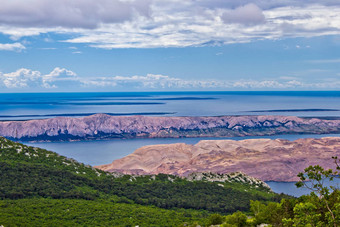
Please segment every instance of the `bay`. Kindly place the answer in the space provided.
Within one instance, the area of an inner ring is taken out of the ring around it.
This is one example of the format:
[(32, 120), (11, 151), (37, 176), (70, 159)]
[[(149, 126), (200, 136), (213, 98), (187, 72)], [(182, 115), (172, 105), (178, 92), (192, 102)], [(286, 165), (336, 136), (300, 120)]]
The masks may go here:
[[(268, 181), (270, 182), (266, 182), (271, 188), (274, 192), (278, 193), (282, 193), (290, 195), (297, 197), (299, 197), (303, 195), (306, 195), (311, 193), (311, 190), (306, 188), (306, 187), (297, 188), (295, 185), (296, 182), (280, 182)], [(328, 187), (331, 186), (338, 188), (340, 188), (340, 178), (334, 178), (334, 180), (332, 181), (325, 181), (323, 185)], [(308, 181), (307, 184), (307, 185), (311, 185)]]
[(319, 135), (315, 134), (311, 135), (305, 134), (299, 135), (287, 135), (265, 136), (258, 137), (254, 136), (238, 137), (211, 137), (189, 138), (163, 138), (131, 139), (118, 139), (106, 140), (84, 141), (60, 142), (26, 142), (25, 144), (42, 148), (56, 152), (61, 155), (71, 158), (83, 163), (91, 165), (99, 165), (111, 163), (114, 160), (122, 158), (132, 153), (137, 149), (143, 146), (159, 144), (171, 144), (178, 143), (195, 144), (202, 140), (232, 140), (255, 139), (263, 138), (276, 139), (281, 139), (294, 140), (302, 138), (311, 138), (334, 137), (340, 137), (340, 134), (327, 134)]

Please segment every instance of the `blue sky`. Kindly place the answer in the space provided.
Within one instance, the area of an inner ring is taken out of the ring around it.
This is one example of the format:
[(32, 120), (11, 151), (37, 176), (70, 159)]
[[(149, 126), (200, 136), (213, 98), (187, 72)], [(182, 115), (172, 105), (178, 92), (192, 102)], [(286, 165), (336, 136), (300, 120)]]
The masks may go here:
[(276, 1), (262, 0), (253, 1), (243, 0), (238, 1), (224, 0), (182, 0), (62, 0), (58, 1), (46, 0), (14, 0), (1, 2), (0, 17), (0, 92), (30, 92), (85, 91), (155, 91), (183, 90), (340, 90), (340, 2), (335, 0), (315, 1), (280, 0)]

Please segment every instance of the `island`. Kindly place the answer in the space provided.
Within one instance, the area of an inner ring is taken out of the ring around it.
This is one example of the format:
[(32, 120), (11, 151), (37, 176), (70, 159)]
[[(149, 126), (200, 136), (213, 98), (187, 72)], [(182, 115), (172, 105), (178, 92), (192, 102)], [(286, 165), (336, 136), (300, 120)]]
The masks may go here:
[(4, 121), (0, 122), (0, 136), (17, 141), (57, 141), (90, 140), (121, 138), (168, 138), (191, 137), (227, 137), (260, 136), (291, 134), (319, 134), (340, 133), (340, 119), (335, 119), (301, 118), (293, 116), (234, 116), (192, 117), (148, 116), (113, 116), (105, 114), (94, 114), (94, 115), (82, 117), (59, 117), (47, 119), (20, 121)]

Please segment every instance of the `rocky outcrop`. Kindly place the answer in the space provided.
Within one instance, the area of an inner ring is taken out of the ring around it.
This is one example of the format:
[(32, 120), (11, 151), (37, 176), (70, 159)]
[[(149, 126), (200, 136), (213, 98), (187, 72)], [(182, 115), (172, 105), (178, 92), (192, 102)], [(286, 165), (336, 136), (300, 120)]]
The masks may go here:
[(262, 181), (258, 179), (251, 176), (249, 176), (241, 172), (237, 172), (222, 174), (217, 173), (207, 172), (200, 173), (194, 172), (185, 177), (187, 180), (192, 181), (199, 181), (220, 182), (225, 182), (234, 183), (234, 182), (238, 183), (247, 184), (255, 187), (256, 188), (265, 188), (271, 191), (271, 189), (269, 185)]
[(253, 139), (237, 141), (231, 140), (203, 140), (194, 145), (182, 144), (157, 145), (145, 146), (138, 149), (133, 153), (121, 159), (113, 161), (111, 164), (99, 166), (97, 168), (107, 171), (128, 173), (129, 174), (156, 174), (160, 173), (171, 174), (182, 176), (187, 176), (195, 172), (202, 172), (225, 173), (240, 171), (264, 181), (298, 181), (297, 174), (310, 165), (314, 165), (318, 164), (326, 168), (335, 168), (332, 158), (332, 156), (340, 156), (340, 137), (329, 137), (320, 139), (300, 139), (293, 141), (278, 139), (273, 140), (269, 139)]
[(0, 122), (0, 135), (13, 140), (30, 141), (43, 141), (84, 140), (97, 139), (120, 138), (132, 138), (139, 137), (143, 138), (164, 137), (224, 137), (247, 136), (257, 136), (281, 134), (299, 134), (304, 133), (313, 134), (340, 133), (340, 120), (305, 119), (291, 116), (230, 116), (208, 117), (161, 117), (139, 116), (112, 116), (104, 114), (96, 114), (90, 116), (78, 118), (62, 117), (47, 119), (23, 121), (6, 121)]

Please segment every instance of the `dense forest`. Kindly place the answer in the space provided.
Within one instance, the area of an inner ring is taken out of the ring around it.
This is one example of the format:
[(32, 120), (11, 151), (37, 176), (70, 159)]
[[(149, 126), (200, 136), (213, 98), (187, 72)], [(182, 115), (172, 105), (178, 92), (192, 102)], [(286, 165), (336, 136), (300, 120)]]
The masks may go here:
[[(88, 223), (86, 212), (92, 213), (97, 217), (92, 220), (97, 225), (102, 220), (105, 224), (115, 225), (126, 216), (131, 221), (122, 223), (138, 224), (157, 225), (163, 222), (171, 226), (187, 222), (192, 223), (197, 220), (201, 224), (206, 223), (206, 218), (213, 213), (226, 214), (240, 210), (249, 212), (251, 200), (270, 201), (279, 201), (286, 196), (273, 193), (268, 188), (237, 182), (224, 182), (190, 181), (186, 179), (174, 176), (162, 174), (154, 176), (136, 176), (113, 174), (104, 172), (46, 150), (27, 146), (13, 142), (4, 138), (0, 138), (0, 197), (1, 201), (0, 224), (13, 225), (19, 224), (21, 219), (25, 223), (52, 223), (54, 219), (63, 220), (57, 216), (62, 214), (62, 204), (73, 204), (73, 218), (84, 220), (78, 224)], [(110, 213), (118, 213), (123, 217), (112, 215), (109, 219), (101, 218), (101, 214), (109, 216)], [(66, 216), (65, 223), (73, 223)], [(160, 216), (158, 222), (154, 221), (156, 216)], [(131, 211), (124, 213), (124, 209)]]
[[(194, 181), (174, 176), (162, 174), (151, 176), (135, 176), (107, 173), (43, 149), (26, 146), (0, 137), (0, 226), (86, 226), (90, 225), (103, 226), (206, 226), (214, 225), (229, 226), (254, 226), (264, 223), (276, 226), (337, 226), (340, 222), (340, 195), (337, 190), (325, 187), (323, 183), (325, 179), (331, 179), (339, 173), (325, 170), (318, 166), (307, 168), (305, 173), (298, 175), (301, 179), (297, 186), (306, 186), (305, 181), (310, 180), (313, 184), (308, 186), (314, 191), (311, 195), (296, 198), (275, 194), (265, 187), (238, 182), (211, 182), (204, 180)], [(338, 160), (334, 158), (336, 166)]]

